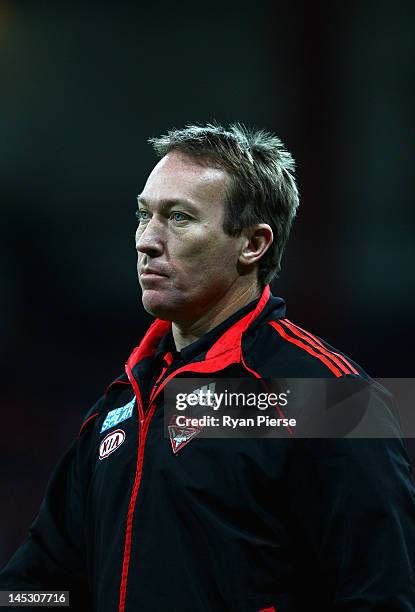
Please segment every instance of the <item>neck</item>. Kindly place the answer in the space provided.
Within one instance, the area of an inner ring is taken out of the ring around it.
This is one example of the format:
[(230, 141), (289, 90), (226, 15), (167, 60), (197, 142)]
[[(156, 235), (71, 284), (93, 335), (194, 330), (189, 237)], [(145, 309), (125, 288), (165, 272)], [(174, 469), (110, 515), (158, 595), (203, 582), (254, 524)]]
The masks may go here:
[(253, 300), (259, 298), (261, 293), (257, 284), (253, 284), (237, 292), (234, 291), (225, 293), (219, 300), (200, 317), (196, 320), (187, 324), (172, 322), (172, 332), (175, 345), (178, 352), (200, 338)]

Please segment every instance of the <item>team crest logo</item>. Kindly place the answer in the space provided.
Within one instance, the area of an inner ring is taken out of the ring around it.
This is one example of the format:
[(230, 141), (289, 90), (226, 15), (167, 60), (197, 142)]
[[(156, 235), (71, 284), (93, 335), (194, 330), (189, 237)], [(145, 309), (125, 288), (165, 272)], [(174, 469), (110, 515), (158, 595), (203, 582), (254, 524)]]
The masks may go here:
[(180, 450), (186, 445), (201, 431), (201, 428), (191, 427), (179, 427), (175, 425), (169, 425), (168, 427), (170, 440), (171, 442), (173, 453), (176, 454)]
[(101, 460), (107, 457), (117, 449), (125, 440), (126, 436), (124, 430), (118, 429), (106, 435), (102, 441), (99, 448), (99, 459)]
[[(178, 453), (181, 449), (189, 443), (195, 436), (199, 434), (203, 427), (190, 427), (178, 426), (176, 423), (176, 419), (177, 415), (172, 415), (168, 428), (172, 449), (174, 454)], [(211, 394), (215, 393), (216, 383), (214, 382), (194, 390), (189, 394), (198, 396), (199, 402), (199, 409), (204, 411), (207, 405), (213, 409), (216, 405)]]

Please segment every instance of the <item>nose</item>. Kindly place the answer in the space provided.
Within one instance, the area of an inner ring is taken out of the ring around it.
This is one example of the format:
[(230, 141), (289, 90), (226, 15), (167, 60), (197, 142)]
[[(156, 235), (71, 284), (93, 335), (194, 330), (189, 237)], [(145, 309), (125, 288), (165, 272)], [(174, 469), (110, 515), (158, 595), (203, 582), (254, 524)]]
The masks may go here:
[(143, 228), (139, 224), (136, 234), (136, 250), (151, 257), (156, 257), (162, 254), (164, 249), (163, 230), (161, 223), (153, 216), (150, 221), (147, 222)]

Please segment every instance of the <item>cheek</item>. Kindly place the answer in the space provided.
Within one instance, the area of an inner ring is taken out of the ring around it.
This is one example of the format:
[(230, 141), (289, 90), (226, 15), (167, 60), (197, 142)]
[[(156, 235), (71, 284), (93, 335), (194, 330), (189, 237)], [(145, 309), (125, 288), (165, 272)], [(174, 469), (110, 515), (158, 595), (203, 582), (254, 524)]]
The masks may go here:
[(213, 278), (217, 279), (225, 276), (227, 277), (236, 271), (237, 254), (234, 242), (224, 239), (223, 236), (200, 236), (199, 240), (187, 245), (180, 244), (180, 252), (172, 250), (171, 255), (171, 260), (178, 274), (191, 274), (193, 280), (198, 277), (205, 284), (210, 282)]
[(137, 272), (141, 266), (143, 262), (143, 258), (146, 256), (144, 254), (138, 251), (137, 252)]

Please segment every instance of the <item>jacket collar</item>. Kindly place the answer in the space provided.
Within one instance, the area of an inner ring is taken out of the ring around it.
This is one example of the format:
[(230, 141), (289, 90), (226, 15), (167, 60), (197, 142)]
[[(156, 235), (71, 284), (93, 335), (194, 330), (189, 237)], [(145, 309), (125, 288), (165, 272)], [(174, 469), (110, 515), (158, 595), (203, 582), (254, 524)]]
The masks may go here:
[[(265, 307), (272, 297), (270, 293), (270, 286), (266, 285), (258, 302), (254, 310), (250, 312), (235, 323), (215, 342), (208, 351), (203, 361), (190, 364), (192, 371), (213, 371), (217, 369), (222, 369), (233, 363), (239, 363), (241, 360), (241, 346), (242, 336), (246, 330), (252, 326), (264, 310)], [(154, 355), (161, 340), (171, 329), (171, 322), (158, 319), (156, 319), (150, 327), (140, 343), (132, 352), (126, 364), (126, 368), (131, 371), (140, 361)], [(207, 365), (206, 362), (210, 362), (208, 368), (203, 367), (199, 370), (198, 364), (203, 364)]]
[[(149, 400), (151, 404), (169, 381), (181, 373), (188, 372), (206, 374), (220, 371), (233, 364), (240, 364), (257, 377), (259, 376), (247, 367), (244, 361), (241, 348), (243, 334), (255, 325), (260, 319), (269, 315), (269, 311), (279, 308), (278, 316), (284, 316), (285, 308), (283, 300), (273, 297), (270, 292), (270, 286), (266, 285), (255, 309), (244, 316), (230, 327), (212, 346), (208, 351), (203, 360), (190, 362), (178, 368), (169, 374), (157, 387), (153, 387)], [(171, 322), (156, 320), (151, 326), (138, 347), (134, 349), (127, 362), (125, 368), (127, 377), (134, 389), (141, 419), (145, 419), (140, 388), (132, 372), (133, 368), (138, 365), (141, 360), (154, 355), (161, 338), (171, 329)]]

